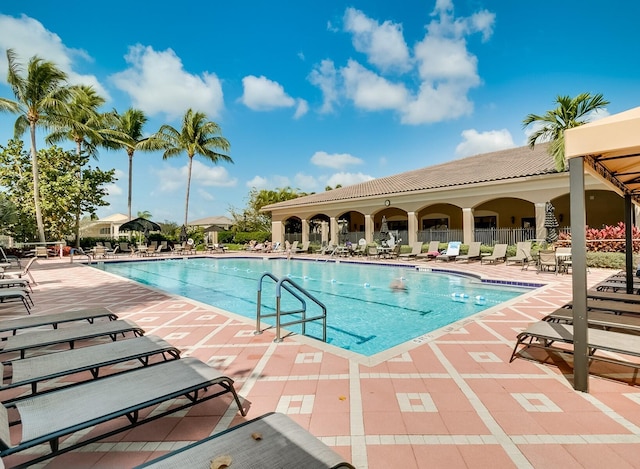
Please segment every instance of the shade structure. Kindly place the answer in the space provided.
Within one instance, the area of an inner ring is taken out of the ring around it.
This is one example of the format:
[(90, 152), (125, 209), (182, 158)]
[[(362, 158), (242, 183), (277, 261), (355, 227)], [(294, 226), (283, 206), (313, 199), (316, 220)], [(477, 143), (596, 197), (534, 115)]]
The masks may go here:
[(633, 222), (633, 201), (637, 204), (640, 200), (640, 116), (640, 106), (578, 127), (566, 130), (564, 134), (565, 156), (569, 160), (570, 176), (570, 198), (572, 245), (573, 316), (574, 332), (574, 389), (588, 392), (589, 357), (588, 342), (588, 323), (586, 309), (586, 237), (584, 228), (586, 224), (584, 171), (586, 171), (603, 181), (625, 198), (625, 219), (626, 263), (625, 267), (628, 292), (633, 283), (633, 258), (631, 232), (631, 226)]
[(137, 218), (129, 221), (119, 226), (119, 231), (136, 231), (144, 233), (154, 231), (160, 231), (161, 229), (160, 225), (152, 221), (142, 218)]

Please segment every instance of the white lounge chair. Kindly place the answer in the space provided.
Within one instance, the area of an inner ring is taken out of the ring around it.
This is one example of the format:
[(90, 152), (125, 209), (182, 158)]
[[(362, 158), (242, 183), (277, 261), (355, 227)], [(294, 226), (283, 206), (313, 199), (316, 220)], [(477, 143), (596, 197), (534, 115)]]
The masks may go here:
[(435, 258), (436, 260), (447, 261), (455, 260), (458, 255), (459, 255), (461, 242), (449, 242), (447, 249), (445, 253), (440, 255)]

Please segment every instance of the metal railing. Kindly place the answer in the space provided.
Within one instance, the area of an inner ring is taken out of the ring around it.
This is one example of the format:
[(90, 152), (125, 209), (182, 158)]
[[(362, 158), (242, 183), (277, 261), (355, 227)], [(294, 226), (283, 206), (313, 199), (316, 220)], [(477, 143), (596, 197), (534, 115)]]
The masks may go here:
[[(280, 342), (283, 340), (280, 332), (282, 327), (300, 324), (302, 336), (306, 334), (306, 323), (313, 321), (322, 320), (322, 341), (326, 342), (327, 330), (326, 320), (327, 314), (325, 305), (318, 300), (305, 289), (287, 277), (280, 279), (268, 272), (265, 272), (258, 281), (256, 313), (256, 329), (253, 334), (262, 334), (261, 323), (262, 318), (276, 317), (276, 337), (273, 342)], [(263, 280), (268, 277), (276, 283), (276, 302), (275, 313), (269, 314), (262, 314), (261, 310), (262, 302), (262, 294)], [(301, 307), (288, 311), (282, 311), (281, 306), (282, 288), (299, 301)], [(318, 316), (307, 317), (307, 305), (303, 296), (315, 303), (322, 310), (322, 314)], [(298, 314), (302, 318), (287, 322), (282, 322), (282, 316)]]

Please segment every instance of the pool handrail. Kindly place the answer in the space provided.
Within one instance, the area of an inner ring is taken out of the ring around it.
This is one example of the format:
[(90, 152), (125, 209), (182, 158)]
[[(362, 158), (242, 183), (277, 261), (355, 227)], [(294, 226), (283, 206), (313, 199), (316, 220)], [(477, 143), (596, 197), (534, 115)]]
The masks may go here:
[[(276, 335), (275, 342), (280, 342), (283, 340), (280, 333), (280, 328), (301, 323), (302, 329), (303, 336), (306, 331), (305, 326), (307, 322), (319, 320), (323, 320), (323, 336), (322, 340), (326, 343), (326, 317), (327, 315), (326, 306), (302, 287), (288, 277), (279, 279), (273, 274), (266, 272), (258, 280), (256, 326), (255, 334), (259, 334), (262, 332), (260, 328), (261, 322), (261, 318), (272, 317), (276, 317)], [(261, 315), (261, 304), (262, 284), (265, 277), (270, 278), (276, 282), (276, 310), (275, 314)], [(281, 301), (282, 289), (284, 289), (301, 302), (301, 309), (285, 312), (281, 311)], [(322, 310), (322, 314), (318, 316), (307, 318), (306, 313), (306, 302), (304, 298), (296, 292), (301, 293), (316, 304)], [(302, 319), (283, 323), (280, 320), (282, 315), (302, 313)]]

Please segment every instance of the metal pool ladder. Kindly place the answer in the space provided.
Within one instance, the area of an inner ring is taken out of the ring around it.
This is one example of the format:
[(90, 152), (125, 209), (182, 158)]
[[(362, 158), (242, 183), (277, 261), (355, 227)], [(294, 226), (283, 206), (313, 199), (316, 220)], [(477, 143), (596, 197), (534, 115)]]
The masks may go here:
[[(326, 306), (302, 287), (287, 277), (280, 279), (268, 272), (262, 275), (258, 281), (256, 321), (256, 329), (254, 334), (261, 334), (261, 319), (265, 318), (276, 317), (276, 337), (273, 342), (280, 342), (284, 339), (281, 336), (281, 327), (286, 327), (292, 325), (301, 324), (302, 334), (305, 335), (305, 327), (307, 322), (321, 320), (323, 324), (323, 335), (322, 339), (325, 343), (327, 339), (326, 310)], [(261, 314), (261, 301), (263, 281), (266, 277), (276, 282), (276, 304), (275, 313), (271, 314)], [(289, 311), (281, 311), (281, 295), (283, 289), (290, 294), (300, 302), (300, 308)], [(307, 317), (307, 304), (305, 297), (313, 302), (320, 307), (322, 314), (311, 317)], [(288, 322), (282, 322), (282, 316), (287, 315), (299, 315), (300, 319), (296, 319)]]

